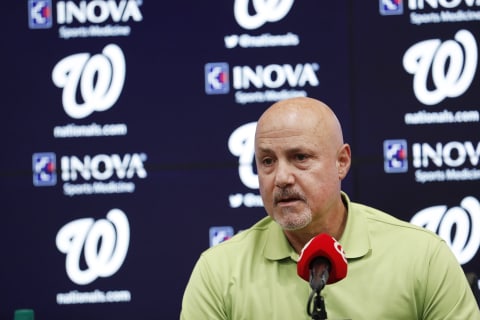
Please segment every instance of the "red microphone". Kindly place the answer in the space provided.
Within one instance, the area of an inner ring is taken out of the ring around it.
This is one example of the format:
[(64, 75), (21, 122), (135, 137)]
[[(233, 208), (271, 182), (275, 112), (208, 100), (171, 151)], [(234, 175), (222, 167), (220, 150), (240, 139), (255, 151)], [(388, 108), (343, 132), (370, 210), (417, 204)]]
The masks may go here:
[(346, 277), (347, 273), (347, 261), (342, 246), (334, 238), (327, 234), (323, 233), (311, 239), (303, 248), (297, 265), (297, 273), (301, 278), (310, 283), (312, 289), (318, 292), (327, 284), (331, 284), (339, 281)]

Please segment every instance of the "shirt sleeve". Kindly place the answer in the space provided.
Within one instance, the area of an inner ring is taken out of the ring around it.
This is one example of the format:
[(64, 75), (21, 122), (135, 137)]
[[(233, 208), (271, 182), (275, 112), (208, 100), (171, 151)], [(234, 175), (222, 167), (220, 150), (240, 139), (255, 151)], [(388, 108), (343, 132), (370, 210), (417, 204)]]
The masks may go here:
[(427, 320), (446, 319), (460, 319), (480, 320), (480, 313), (479, 308), (469, 284), (463, 271), (457, 260), (450, 249), (444, 241), (440, 241), (431, 258), (428, 268), (427, 279), (425, 295), (425, 303), (423, 319)]
[(180, 320), (196, 320), (200, 319), (219, 320), (225, 320), (229, 319), (226, 314), (225, 307), (223, 290), (221, 286), (222, 282), (219, 278), (219, 272), (215, 273), (212, 269), (204, 255), (202, 255), (197, 262), (193, 270), (183, 296)]

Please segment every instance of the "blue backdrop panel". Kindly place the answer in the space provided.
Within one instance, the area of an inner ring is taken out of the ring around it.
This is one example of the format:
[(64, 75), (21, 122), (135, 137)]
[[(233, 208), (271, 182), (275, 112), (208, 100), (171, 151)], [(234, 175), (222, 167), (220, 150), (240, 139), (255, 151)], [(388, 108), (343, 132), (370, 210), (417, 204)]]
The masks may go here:
[(22, 3), (6, 4), (8, 13), (0, 23), (3, 42), (1, 83), (2, 105), (6, 113), (0, 131), (4, 139), (0, 173), (2, 221), (0, 278), (2, 285), (0, 319), (11, 319), (15, 309), (33, 308), (38, 319), (134, 319), (147, 316), (169, 319), (178, 318), (183, 291), (195, 262), (202, 250), (225, 240), (264, 217), (253, 158), (253, 135), (257, 118), (272, 103), (282, 98), (306, 95), (324, 100), (334, 109), (343, 123), (346, 141), (352, 145), (354, 165), (343, 187), (354, 200), (377, 206), (405, 220), (431, 228), (446, 238), (467, 272), (478, 272), (480, 233), (480, 195), (476, 192), (479, 178), (478, 103), (478, 6), (461, 3), (455, 8), (433, 8), (421, 0), (387, 6), (387, 0), (363, 4), (346, 1), (329, 2), (284, 0), (267, 10), (255, 7), (255, 1), (171, 2), (131, 0), (63, 1), (27, 0)]

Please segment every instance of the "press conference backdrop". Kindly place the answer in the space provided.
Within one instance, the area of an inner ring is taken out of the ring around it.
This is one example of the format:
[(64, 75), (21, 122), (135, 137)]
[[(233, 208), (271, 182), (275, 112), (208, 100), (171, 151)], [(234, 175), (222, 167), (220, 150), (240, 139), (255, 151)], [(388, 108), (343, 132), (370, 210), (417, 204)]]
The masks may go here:
[(480, 82), (478, 59), (480, 40), (480, 3), (466, 0), (354, 1), (259, 1), (237, 0), (199, 1), (103, 0), (27, 0), (5, 3), (1, 23), (2, 46), (1, 91), (2, 110), (1, 207), (0, 319), (11, 319), (15, 309), (33, 308), (38, 319), (135, 319), (143, 317), (170, 319), (178, 318), (183, 291), (196, 259), (203, 250), (231, 237), (267, 214), (262, 209), (253, 157), (253, 137), (257, 118), (271, 103), (287, 97), (310, 96), (324, 100), (337, 112), (353, 152), (353, 168), (343, 186), (353, 200), (378, 207), (400, 218), (427, 227), (445, 238), (466, 272), (480, 272), (480, 168), (479, 114)]

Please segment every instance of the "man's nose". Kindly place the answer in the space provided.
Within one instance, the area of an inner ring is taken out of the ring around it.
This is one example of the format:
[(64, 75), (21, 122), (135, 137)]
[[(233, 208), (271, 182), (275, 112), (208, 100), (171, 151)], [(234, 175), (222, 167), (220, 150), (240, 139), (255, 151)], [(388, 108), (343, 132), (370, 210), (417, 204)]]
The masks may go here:
[(276, 170), (275, 175), (275, 185), (280, 188), (285, 188), (285, 187), (293, 184), (294, 182), (294, 177), (293, 172), (291, 166), (288, 162), (282, 161), (278, 161)]

